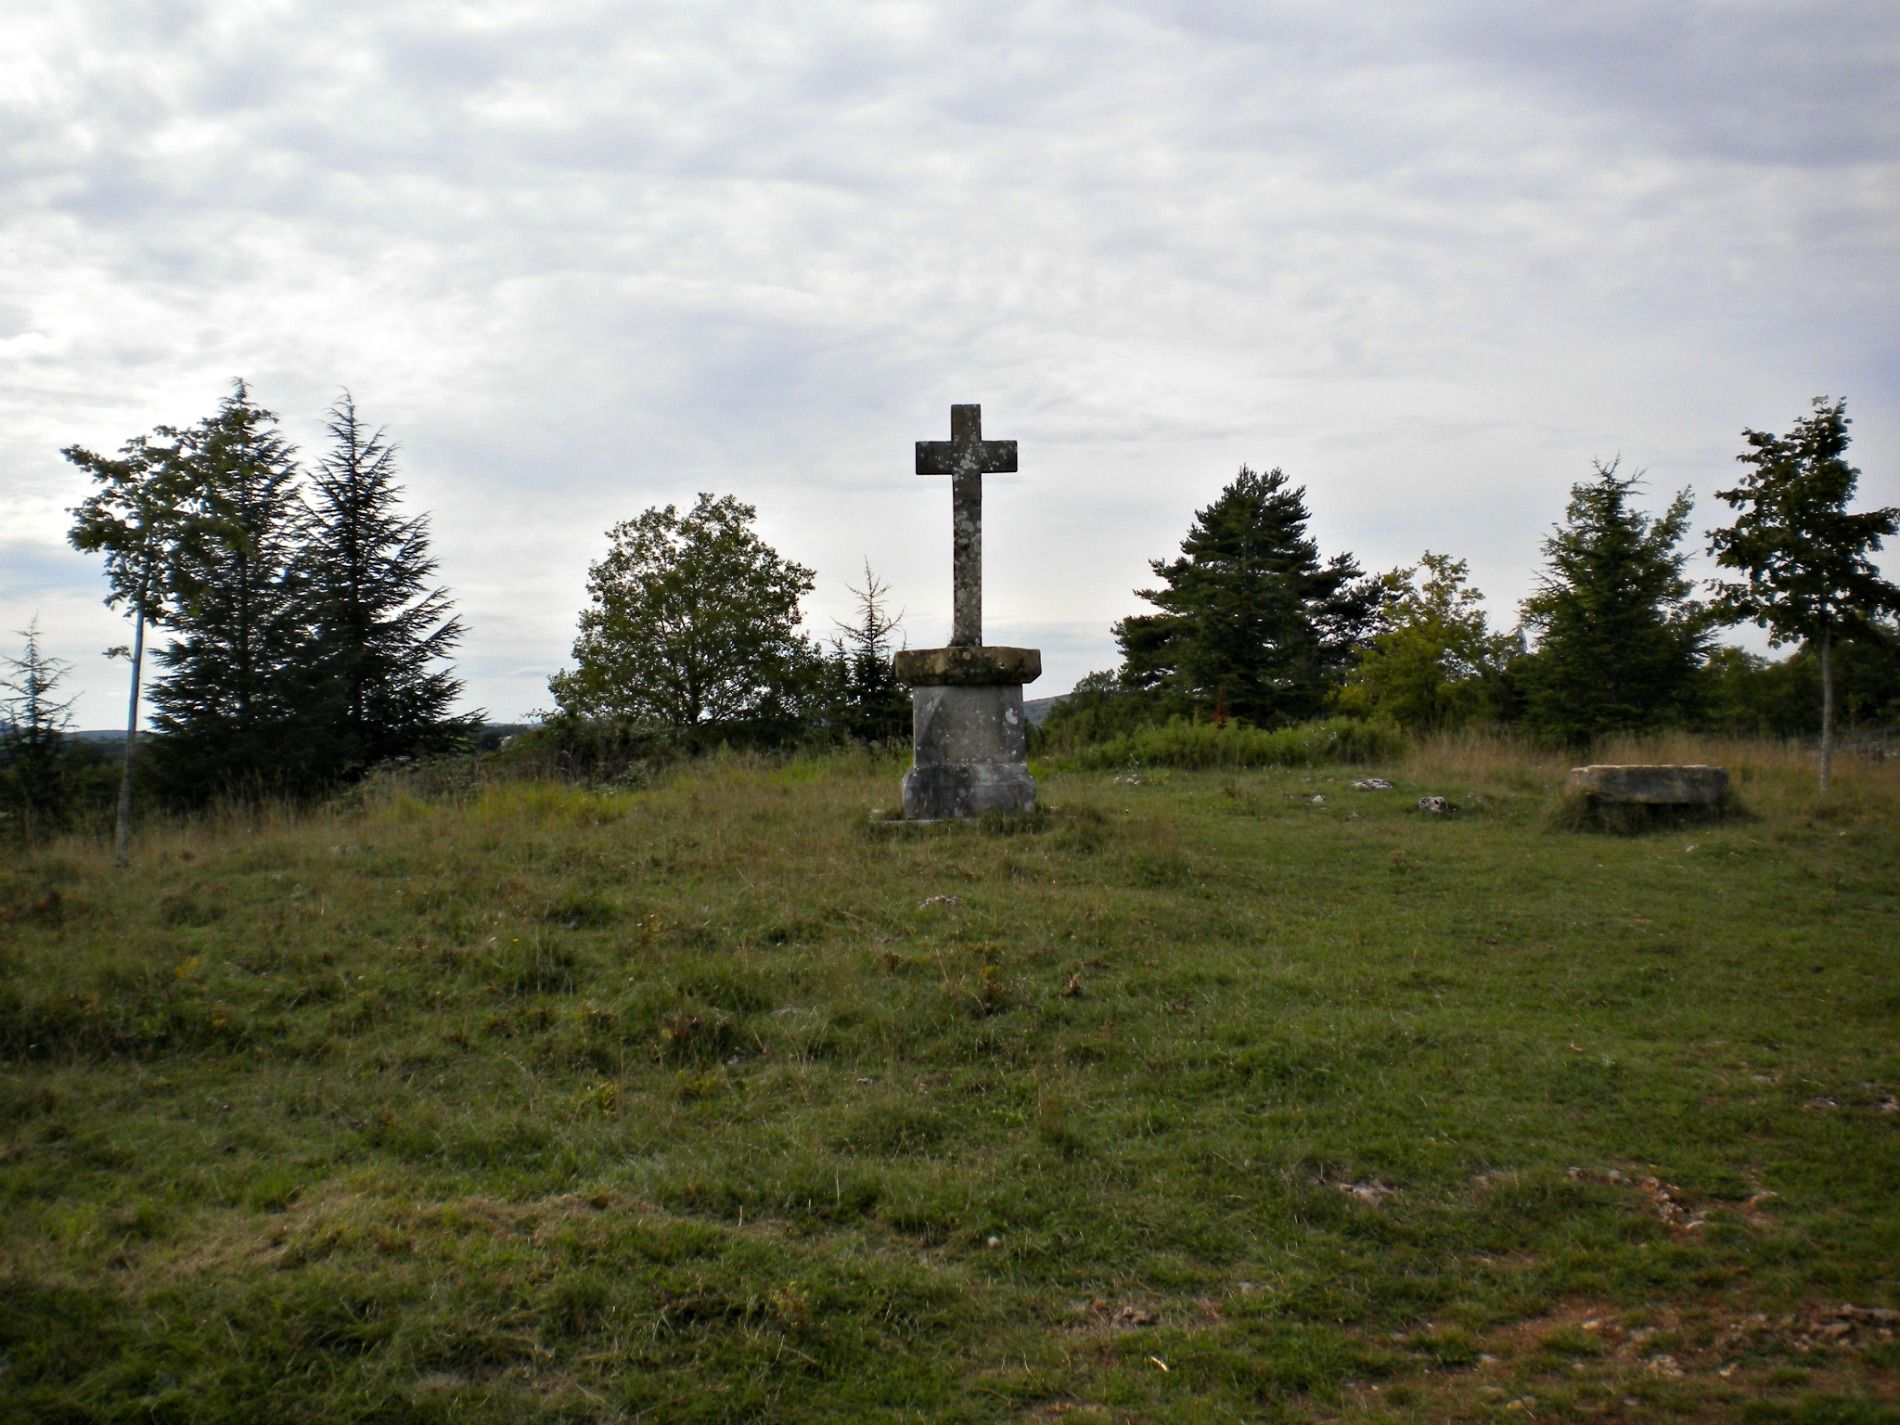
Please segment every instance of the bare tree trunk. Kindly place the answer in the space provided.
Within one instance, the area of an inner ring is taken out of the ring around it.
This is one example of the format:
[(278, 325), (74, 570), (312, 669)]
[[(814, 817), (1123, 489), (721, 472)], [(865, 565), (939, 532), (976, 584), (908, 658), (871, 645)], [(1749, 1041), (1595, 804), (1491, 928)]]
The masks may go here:
[(121, 779), (118, 792), (115, 834), (115, 864), (121, 868), (129, 866), (132, 772), (137, 735), (139, 701), (142, 677), (142, 660), (145, 620), (145, 592), (142, 588), (135, 617), (135, 638), (132, 655), (132, 672), (127, 731), (124, 748)]
[(1819, 787), (1825, 793), (1829, 784), (1833, 743), (1834, 699), (1831, 665), (1831, 629), (1825, 626), (1822, 631), (1820, 655), (1822, 690), (1822, 720), (1819, 759)]

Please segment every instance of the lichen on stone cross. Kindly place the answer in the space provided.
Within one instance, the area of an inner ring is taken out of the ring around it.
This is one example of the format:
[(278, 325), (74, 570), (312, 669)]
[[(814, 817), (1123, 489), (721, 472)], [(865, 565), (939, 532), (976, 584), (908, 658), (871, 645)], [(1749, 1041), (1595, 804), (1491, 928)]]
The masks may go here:
[(922, 475), (948, 475), (952, 477), (953, 511), (953, 646), (980, 646), (982, 642), (981, 535), (982, 503), (981, 476), (986, 473), (1014, 473), (1017, 469), (1017, 443), (1013, 440), (983, 440), (980, 404), (952, 405), (950, 441), (916, 441), (916, 473)]

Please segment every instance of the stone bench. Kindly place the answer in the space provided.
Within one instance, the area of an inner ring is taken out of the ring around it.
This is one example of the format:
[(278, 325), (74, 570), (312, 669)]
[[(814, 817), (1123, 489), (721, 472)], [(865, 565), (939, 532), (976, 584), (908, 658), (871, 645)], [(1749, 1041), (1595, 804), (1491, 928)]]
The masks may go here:
[(1727, 794), (1728, 774), (1724, 768), (1709, 765), (1625, 764), (1601, 764), (1571, 769), (1564, 786), (1567, 794), (1590, 798), (1604, 803), (1711, 808), (1720, 808)]
[(1565, 801), (1589, 819), (1631, 826), (1639, 822), (1721, 818), (1728, 804), (1729, 777), (1725, 768), (1698, 764), (1601, 764), (1570, 769), (1564, 788)]

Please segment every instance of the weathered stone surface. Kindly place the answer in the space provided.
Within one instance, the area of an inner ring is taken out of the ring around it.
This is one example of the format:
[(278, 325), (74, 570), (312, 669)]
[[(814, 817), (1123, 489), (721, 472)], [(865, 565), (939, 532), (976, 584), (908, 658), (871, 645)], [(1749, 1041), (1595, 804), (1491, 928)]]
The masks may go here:
[(899, 651), (892, 660), (897, 680), (910, 687), (939, 686), (987, 686), (1028, 683), (1041, 676), (1040, 650), (1000, 646), (950, 646), (943, 648)]
[(1720, 808), (1725, 801), (1729, 774), (1721, 767), (1705, 765), (1624, 765), (1602, 764), (1571, 769), (1566, 781), (1566, 794), (1605, 804)]
[(982, 439), (980, 404), (962, 404), (951, 406), (951, 441), (916, 441), (915, 468), (919, 475), (951, 475), (953, 498), (953, 645), (976, 646), (982, 642), (981, 524), (982, 520), (982, 474), (1017, 471), (1017, 442)]
[(979, 686), (923, 685), (914, 688), (914, 764), (902, 782), (906, 820), (940, 820), (972, 817), (991, 810), (1026, 811), (1035, 807), (1035, 787), (1026, 765), (1026, 727), (1020, 683), (1005, 683)]
[(915, 822), (972, 817), (991, 810), (1028, 811), (1035, 803), (1034, 784), (1026, 767), (1026, 727), (1021, 687), (1041, 674), (1040, 650), (983, 646), (981, 634), (981, 484), (983, 474), (1017, 470), (1016, 443), (982, 439), (980, 405), (951, 407), (951, 441), (916, 443), (916, 473), (953, 477), (953, 635), (947, 648), (901, 651), (892, 662), (898, 679), (913, 689), (914, 762), (903, 783), (905, 818)]

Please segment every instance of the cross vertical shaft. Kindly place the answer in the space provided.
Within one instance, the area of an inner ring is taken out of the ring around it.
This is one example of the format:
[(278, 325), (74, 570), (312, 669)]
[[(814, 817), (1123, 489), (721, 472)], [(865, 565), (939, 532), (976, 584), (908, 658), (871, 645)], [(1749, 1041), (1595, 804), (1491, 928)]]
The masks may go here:
[(952, 476), (953, 513), (953, 646), (980, 646), (982, 642), (982, 474), (1014, 472), (1017, 468), (1016, 441), (985, 441), (981, 434), (981, 408), (976, 404), (951, 406), (951, 439), (947, 442), (916, 442), (916, 471), (920, 474)]
[[(953, 525), (953, 645), (981, 646), (982, 640), (982, 480), (980, 471), (959, 466), (952, 479)], [(952, 443), (981, 443), (980, 406), (964, 405), (952, 407)]]

